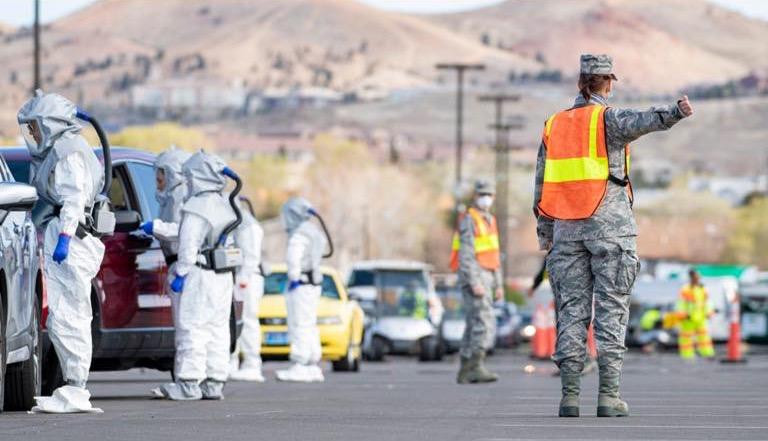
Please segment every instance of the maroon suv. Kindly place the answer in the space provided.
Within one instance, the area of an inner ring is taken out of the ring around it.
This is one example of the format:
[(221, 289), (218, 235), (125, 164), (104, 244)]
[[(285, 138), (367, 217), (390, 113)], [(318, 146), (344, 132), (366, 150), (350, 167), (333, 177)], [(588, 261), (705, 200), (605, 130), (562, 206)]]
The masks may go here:
[[(106, 249), (101, 269), (93, 281), (92, 292), (93, 320), (92, 324), (93, 344), (92, 371), (126, 370), (135, 367), (143, 367), (172, 371), (175, 351), (169, 292), (166, 279), (167, 267), (158, 241), (147, 236), (137, 229), (140, 222), (157, 218), (158, 204), (155, 198), (155, 174), (153, 166), (155, 156), (149, 153), (125, 148), (112, 148), (113, 178), (109, 194), (116, 215), (117, 225), (115, 235), (103, 238)], [(43, 379), (43, 395), (48, 394), (63, 382), (55, 352), (46, 337), (44, 347)], [(30, 156), (26, 148), (0, 149), (18, 182), (29, 182)], [(42, 241), (45, 223), (52, 213), (52, 207), (40, 200), (33, 211), (33, 219), (38, 228), (39, 237)], [(231, 319), (231, 348), (242, 327), (242, 303), (234, 302)], [(47, 316), (47, 304), (44, 300), (43, 317)]]

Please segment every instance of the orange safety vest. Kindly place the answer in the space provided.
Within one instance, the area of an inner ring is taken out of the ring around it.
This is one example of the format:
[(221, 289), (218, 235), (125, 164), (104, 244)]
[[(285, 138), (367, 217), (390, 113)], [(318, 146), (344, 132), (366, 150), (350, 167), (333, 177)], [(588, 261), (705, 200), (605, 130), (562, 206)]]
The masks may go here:
[[(596, 212), (606, 193), (608, 180), (617, 180), (628, 184), (628, 180), (623, 181), (610, 175), (604, 118), (605, 107), (598, 105), (588, 105), (559, 112), (550, 117), (545, 124), (543, 139), (546, 150), (546, 160), (541, 198), (537, 206), (540, 213), (550, 218), (561, 220), (576, 220), (589, 218)], [(625, 148), (626, 160), (624, 173), (629, 174), (630, 158), (630, 150), (628, 144)]]
[[(475, 235), (474, 240), (475, 251), (478, 263), (484, 269), (493, 271), (499, 269), (501, 264), (499, 240), (496, 218), (492, 215), (490, 225), (486, 222), (481, 212), (474, 208), (469, 208), (468, 213), (471, 217), (474, 223), (474, 231)], [(458, 232), (455, 232), (453, 236), (451, 257), (450, 258), (450, 266), (453, 271), (457, 271), (459, 267), (459, 261), (458, 254), (460, 246), (460, 237)]]

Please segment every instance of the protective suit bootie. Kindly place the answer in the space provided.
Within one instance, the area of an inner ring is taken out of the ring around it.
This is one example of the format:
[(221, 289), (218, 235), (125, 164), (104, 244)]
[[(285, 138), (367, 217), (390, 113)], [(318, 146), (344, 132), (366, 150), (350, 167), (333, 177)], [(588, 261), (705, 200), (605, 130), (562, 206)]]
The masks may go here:
[(284, 370), (280, 370), (276, 372), (276, 376), (279, 381), (288, 382), (312, 382), (313, 378), (312, 373), (308, 367), (304, 365), (298, 363), (294, 363), (289, 369)]
[(84, 388), (70, 385), (65, 385), (55, 390), (51, 397), (35, 397), (36, 405), (30, 411), (34, 413), (103, 413), (101, 409), (92, 407), (90, 400), (90, 394), (88, 390)]
[(229, 379), (236, 381), (243, 381), (263, 383), (265, 380), (261, 368), (242, 368), (238, 370), (230, 373)]
[(629, 416), (628, 404), (620, 398), (619, 390), (620, 376), (605, 376), (601, 375), (600, 379), (597, 412), (597, 417), (624, 417)]
[(559, 407), (558, 417), (579, 417), (579, 405), (580, 383), (581, 374), (563, 373), (561, 371), (562, 396)]
[(323, 372), (320, 366), (316, 365), (310, 365), (306, 367), (308, 369), (309, 375), (311, 379), (311, 382), (324, 382), (325, 380)]
[(487, 370), (484, 364), (485, 354), (483, 353), (474, 354), (470, 362), (472, 365), (467, 375), (467, 379), (469, 383), (486, 383), (498, 381), (498, 375), (494, 374)]
[(207, 379), (200, 384), (200, 388), (202, 395), (202, 399), (207, 400), (223, 400), (224, 398), (223, 392), (224, 382), (218, 381), (211, 379)]
[(460, 368), (456, 380), (458, 384), (465, 384), (469, 383), (469, 379), (468, 375), (473, 366), (472, 358), (461, 357), (460, 362)]
[(153, 395), (158, 398), (164, 398), (176, 401), (189, 401), (202, 399), (202, 392), (198, 381), (194, 380), (181, 380), (173, 383), (167, 383), (157, 388), (152, 391)]

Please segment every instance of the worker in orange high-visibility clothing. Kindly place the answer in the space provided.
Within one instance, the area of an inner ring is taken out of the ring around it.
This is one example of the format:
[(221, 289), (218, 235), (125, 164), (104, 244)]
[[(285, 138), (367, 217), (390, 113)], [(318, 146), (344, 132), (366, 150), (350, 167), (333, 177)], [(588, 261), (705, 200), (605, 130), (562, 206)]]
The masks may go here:
[(534, 211), (540, 248), (549, 251), (546, 264), (554, 290), (557, 313), (557, 342), (553, 359), (560, 370), (562, 393), (559, 415), (565, 417), (579, 417), (580, 375), (584, 367), (588, 326), (593, 321), (599, 363), (598, 416), (627, 416), (629, 411), (619, 392), (631, 291), (639, 269), (636, 241), (637, 229), (632, 212), (632, 194), (629, 179), (630, 151), (628, 144), (650, 132), (667, 130), (694, 111), (687, 97), (683, 96), (677, 103), (643, 110), (611, 108), (607, 105), (617, 78), (613, 71), (613, 59), (606, 54), (583, 54), (580, 60), (579, 93), (572, 105), (548, 118), (545, 122), (537, 159), (534, 199)]
[(676, 312), (680, 320), (678, 343), (680, 356), (685, 360), (693, 360), (696, 356), (695, 347), (697, 347), (700, 356), (706, 358), (714, 357), (715, 353), (708, 327), (708, 320), (713, 314), (706, 289), (701, 282), (699, 273), (694, 269), (690, 269), (689, 274), (690, 282), (681, 289), (679, 298), (676, 307)]
[(493, 308), (493, 299), (502, 300), (504, 295), (499, 244), (499, 234), (495, 217), (490, 211), (494, 199), (495, 187), (487, 181), (478, 181), (475, 185), (474, 204), (460, 220), (458, 232), (454, 235), (451, 259), (451, 266), (454, 271), (458, 271), (458, 281), (461, 288), (464, 305), (466, 325), (460, 351), (461, 364), (457, 379), (459, 384), (492, 382), (497, 380), (498, 376), (488, 371), (484, 362), (487, 351), (493, 347), (496, 330), (496, 321)]

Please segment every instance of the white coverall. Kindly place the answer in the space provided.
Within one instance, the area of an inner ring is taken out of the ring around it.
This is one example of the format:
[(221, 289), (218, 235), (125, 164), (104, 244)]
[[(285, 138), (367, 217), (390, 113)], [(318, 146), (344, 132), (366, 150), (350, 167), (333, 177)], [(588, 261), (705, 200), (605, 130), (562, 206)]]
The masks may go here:
[[(229, 378), (234, 380), (263, 382), (261, 352), (261, 332), (259, 318), (259, 307), (264, 288), (264, 279), (260, 269), (262, 254), (263, 230), (257, 220), (246, 210), (241, 210), (243, 217), (242, 228), (238, 229), (237, 236), (237, 243), (242, 249), (244, 261), (242, 266), (237, 273), (235, 291), (235, 298), (243, 301), (243, 328), (232, 357), (232, 371)], [(244, 359), (240, 363), (240, 354)]]
[[(322, 290), (322, 275), (319, 268), (323, 253), (327, 245), (326, 238), (319, 228), (310, 221), (311, 206), (305, 199), (293, 198), (286, 203), (283, 209), (283, 219), (289, 235), (286, 254), (288, 285), (286, 295), (287, 316), (290, 344), (290, 358), (294, 363), (290, 369), (277, 372), (278, 379), (283, 381), (312, 382), (325, 380), (319, 365), (322, 355), (322, 351), (319, 330), (317, 326), (317, 309)], [(297, 281), (301, 283), (291, 290), (290, 283)]]
[[(51, 220), (46, 227), (43, 246), (48, 305), (47, 329), (58, 358), (66, 385), (55, 390), (52, 397), (36, 397), (37, 405), (32, 411), (53, 413), (102, 412), (91, 406), (89, 392), (85, 389), (91, 363), (92, 351), (91, 323), (92, 319), (91, 294), (91, 282), (99, 270), (105, 249), (101, 240), (88, 233), (81, 239), (75, 234), (79, 224), (85, 223), (85, 209), (93, 206), (95, 197), (102, 189), (104, 178), (103, 167), (80, 133), (81, 127), (75, 118), (75, 106), (65, 98), (55, 94), (43, 94), (39, 91), (20, 109), (18, 122), (25, 125), (32, 121), (36, 122), (43, 134), (42, 142), (38, 145), (28, 138), (27, 143), (31, 153), (34, 173), (32, 179), (40, 197), (53, 205), (61, 207), (59, 215)], [(68, 253), (63, 261), (57, 263), (51, 258), (62, 233), (70, 237)]]

